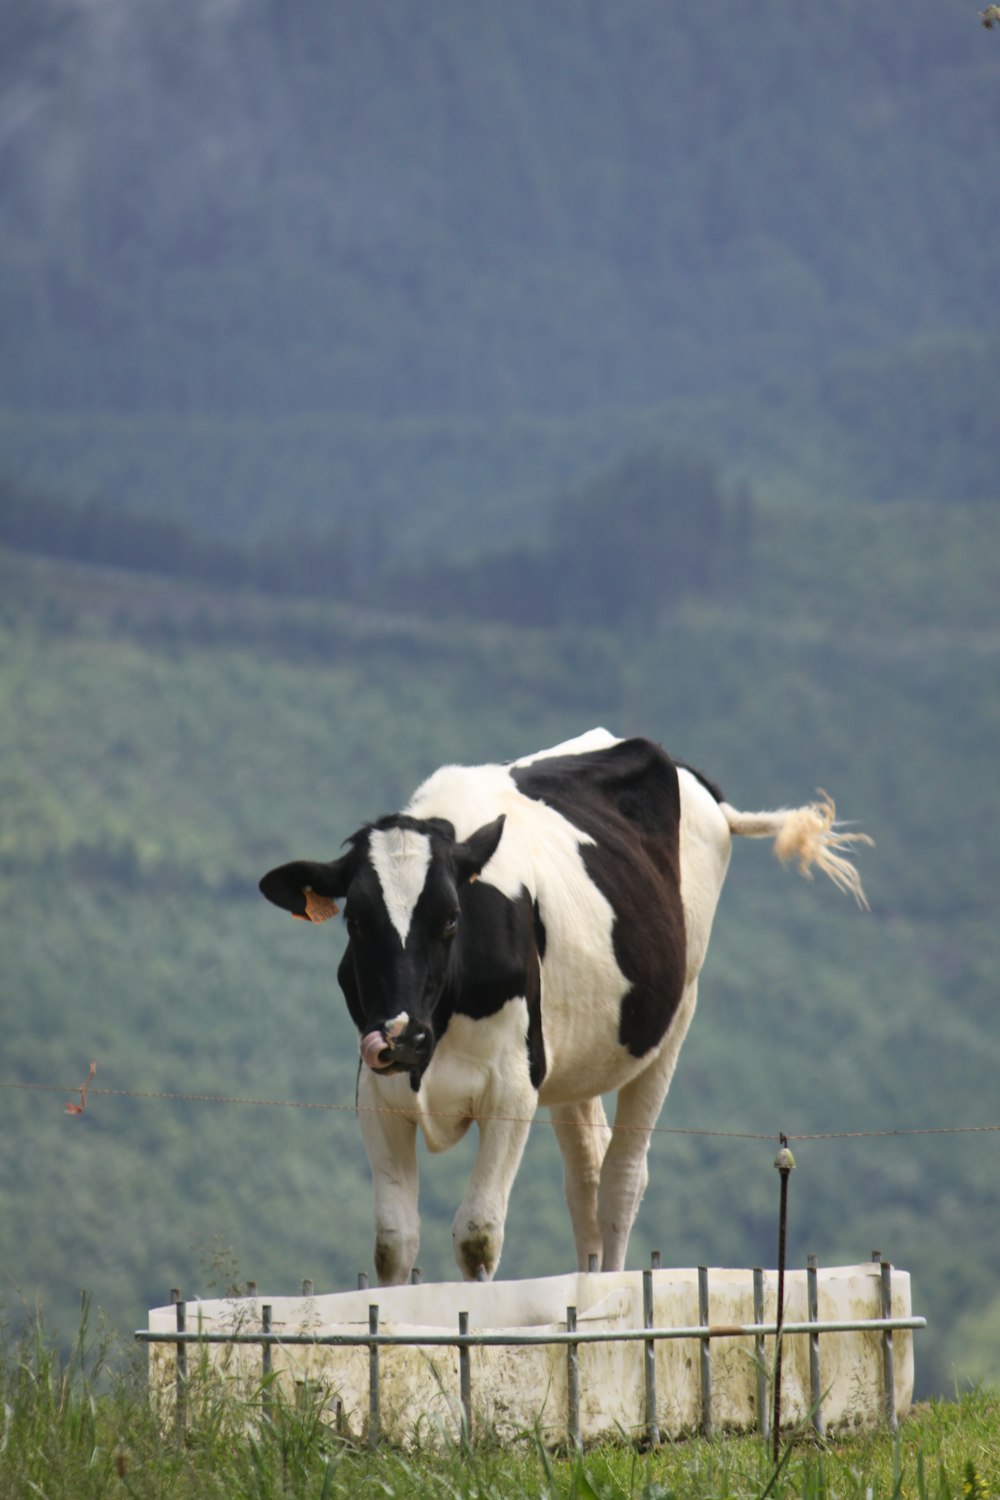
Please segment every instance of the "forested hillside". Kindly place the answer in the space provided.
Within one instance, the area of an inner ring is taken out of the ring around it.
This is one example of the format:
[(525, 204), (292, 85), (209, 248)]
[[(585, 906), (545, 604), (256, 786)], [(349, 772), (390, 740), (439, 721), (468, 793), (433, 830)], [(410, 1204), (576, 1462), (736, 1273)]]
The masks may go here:
[[(352, 1105), (357, 1045), (334, 979), (339, 935), (286, 922), (255, 895), (259, 873), (285, 856), (332, 853), (362, 820), (391, 808), (440, 760), (507, 757), (599, 722), (651, 734), (716, 777), (746, 807), (806, 798), (819, 783), (877, 840), (863, 864), (873, 912), (862, 914), (828, 885), (806, 885), (757, 845), (736, 849), (696, 1019), (661, 1124), (686, 1130), (812, 1133), (995, 1124), (996, 843), (988, 831), (1000, 713), (995, 531), (983, 529), (981, 507), (863, 507), (838, 519), (759, 507), (755, 592), (746, 602), (685, 601), (665, 623), (632, 632), (447, 624), (8, 555), (2, 565), (5, 820), (0, 838), (5, 1012), (4, 1080), (76, 1085), (96, 1059), (98, 1087), (332, 1104), (332, 1112), (90, 1096), (84, 1116), (64, 1116), (60, 1094), (2, 1090), (7, 1132), (0, 1245), (9, 1299), (37, 1297), (65, 1331), (79, 1285), (125, 1327), (176, 1283), (205, 1292), (239, 1270), (277, 1291), (309, 1274), (321, 1288), (348, 1284), (370, 1258), (369, 1188)], [(916, 1303), (932, 1320), (917, 1349), (921, 1389), (948, 1391), (954, 1378), (996, 1372), (987, 1328), (996, 1318), (993, 1253), (997, 1135), (797, 1142), (790, 1253), (863, 1259), (876, 1246), (913, 1272)], [(652, 1182), (634, 1239), (636, 1259), (656, 1245), (675, 1262), (773, 1262), (776, 1182), (771, 1143), (666, 1134), (654, 1142)], [(555, 1144), (538, 1124), (515, 1193), (504, 1275), (559, 1271), (572, 1254)], [(468, 1150), (424, 1162), (424, 1274), (453, 1275), (447, 1229)]]
[[(604, 404), (646, 405), (667, 395), (712, 390), (949, 323), (976, 329), (994, 276), (993, 241), (1000, 199), (989, 153), (997, 122), (996, 49), (965, 7), (915, 0), (900, 8), (851, 0), (793, 15), (779, 4), (750, 8), (591, 6), (573, 14), (519, 0), (503, 7), (449, 0), (426, 8), (391, 0), (195, 3), (143, 10), (112, 0), (96, 6), (9, 0), (3, 21), (8, 177), (3, 241), (9, 335), (24, 355), (5, 383), (18, 407), (240, 412), (342, 409), (405, 416), (518, 408), (557, 412)], [(49, 230), (44, 260), (28, 257)]]
[[(0, 1297), (14, 1322), (34, 1300), (68, 1334), (81, 1286), (125, 1329), (178, 1283), (193, 1295), (251, 1276), (271, 1291), (346, 1286), (370, 1259), (369, 1185), (353, 1107), (357, 1044), (335, 983), (340, 926), (303, 932), (256, 896), (261, 871), (294, 855), (329, 857), (363, 820), (395, 808), (440, 761), (508, 758), (596, 725), (654, 736), (749, 808), (805, 800), (821, 785), (877, 842), (863, 859), (870, 914), (781, 868), (759, 844), (736, 849), (695, 1021), (658, 1134), (632, 1261), (774, 1263), (776, 1189), (771, 1134), (838, 1136), (796, 1143), (790, 1255), (857, 1260), (876, 1247), (914, 1273), (919, 1389), (949, 1393), (956, 1379), (997, 1378), (997, 1133), (876, 1134), (998, 1124), (996, 745), (1000, 739), (1000, 304), (996, 296), (1000, 43), (964, 3), (713, 6), (286, 0), (6, 0), (0, 11), (0, 1103)], [(515, 1190), (503, 1275), (561, 1271), (572, 1254), (557, 1151), (540, 1122)], [(448, 1228), (472, 1145), (424, 1164), (424, 1276), (453, 1275)], [(67, 1116), (53, 1084), (76, 1089), (97, 1061), (85, 1112)], [(282, 1105), (194, 1102), (163, 1094), (288, 1101)]]
[[(401, 0), (233, 0), (137, 8), (126, 0), (7, 0), (0, 23), (0, 121), (5, 189), (0, 204), (0, 472), (57, 492), (184, 514), (215, 531), (266, 535), (285, 523), (317, 531), (374, 504), (408, 548), (477, 549), (484, 526), (525, 525), (554, 489), (652, 439), (684, 440), (692, 420), (710, 435), (712, 459), (752, 482), (760, 463), (813, 493), (925, 495), (940, 466), (927, 462), (929, 410), (960, 495), (982, 498), (984, 455), (970, 453), (976, 435), (996, 463), (996, 238), (1000, 201), (994, 146), (1000, 119), (1000, 50), (971, 5), (913, 0), (902, 6), (850, 0), (824, 7), (576, 6), (453, 0), (415, 8)], [(692, 415), (690, 400), (723, 393), (743, 403)], [(826, 377), (834, 365), (864, 353), (869, 365)]]

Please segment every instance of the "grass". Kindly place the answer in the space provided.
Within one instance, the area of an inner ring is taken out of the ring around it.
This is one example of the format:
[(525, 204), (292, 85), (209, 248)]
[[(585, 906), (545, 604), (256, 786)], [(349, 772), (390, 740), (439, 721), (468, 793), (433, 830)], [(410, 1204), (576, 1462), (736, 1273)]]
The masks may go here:
[(144, 1362), (136, 1352), (116, 1349), (110, 1337), (91, 1334), (86, 1300), (79, 1334), (68, 1357), (58, 1355), (39, 1320), (18, 1341), (6, 1341), (0, 1366), (0, 1497), (112, 1497), (269, 1500), (273, 1497), (333, 1500), (427, 1496), (451, 1500), (515, 1500), (519, 1497), (549, 1497), (553, 1500), (746, 1500), (988, 1500), (1000, 1494), (1000, 1396), (982, 1389), (916, 1408), (895, 1437), (882, 1431), (824, 1443), (807, 1434), (792, 1435), (776, 1472), (768, 1449), (754, 1436), (671, 1442), (646, 1453), (627, 1445), (606, 1445), (574, 1457), (554, 1455), (530, 1434), (515, 1447), (484, 1443), (467, 1453), (454, 1445), (403, 1452), (387, 1448), (373, 1454), (338, 1437), (327, 1425), (321, 1399), (283, 1400), (275, 1388), (268, 1392), (266, 1417), (261, 1387), (242, 1400), (193, 1381), (186, 1431), (181, 1436), (147, 1391)]

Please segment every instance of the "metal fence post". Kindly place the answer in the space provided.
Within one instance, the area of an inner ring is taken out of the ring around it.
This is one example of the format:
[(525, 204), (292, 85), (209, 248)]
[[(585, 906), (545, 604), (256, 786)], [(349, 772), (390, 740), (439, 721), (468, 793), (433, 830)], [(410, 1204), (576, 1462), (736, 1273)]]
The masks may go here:
[[(378, 1446), (379, 1432), (380, 1380), (379, 1355), (379, 1346), (373, 1342), (369, 1344), (369, 1419), (368, 1446), (373, 1449)], [(373, 1336), (378, 1335), (379, 1325), (379, 1305), (369, 1305), (369, 1334)]]
[[(710, 1338), (707, 1333), (700, 1339), (701, 1426), (703, 1435), (707, 1438), (711, 1438), (713, 1434), (712, 1419), (712, 1388)], [(698, 1267), (699, 1323), (706, 1330), (709, 1326), (709, 1291), (707, 1267)]]
[[(262, 1407), (264, 1418), (270, 1420), (271, 1394), (272, 1356), (272, 1345), (265, 1340), (262, 1344)], [(272, 1305), (263, 1303), (261, 1310), (262, 1332), (268, 1336), (272, 1330)]]
[[(812, 1425), (818, 1436), (822, 1438), (825, 1434), (825, 1426), (821, 1406), (822, 1395), (820, 1366), (819, 1333), (810, 1333), (809, 1344), (810, 1376), (810, 1404), (812, 1408)], [(811, 1253), (807, 1258), (807, 1318), (810, 1323), (818, 1322), (818, 1282), (817, 1257)]]
[[(578, 1345), (574, 1343), (567, 1343), (567, 1419), (568, 1441), (575, 1450), (580, 1451), (582, 1447), (580, 1430), (579, 1391), (579, 1368)], [(573, 1306), (568, 1306), (566, 1312), (567, 1333), (574, 1333), (577, 1329), (577, 1309)]]
[[(180, 1340), (175, 1347), (175, 1418), (178, 1431), (183, 1433), (186, 1423), (187, 1344)], [(175, 1307), (176, 1331), (181, 1334), (186, 1333), (186, 1306), (179, 1288), (171, 1288), (170, 1298)]]
[[(466, 1342), (459, 1345), (460, 1400), (461, 1414), (461, 1440), (463, 1448), (467, 1448), (471, 1443), (472, 1431), (471, 1379), (470, 1356), (470, 1348)], [(469, 1315), (467, 1311), (459, 1311), (459, 1335), (465, 1339), (469, 1332)]]
[[(758, 1333), (753, 1336), (756, 1365), (756, 1397), (759, 1433), (766, 1444), (769, 1435), (769, 1405), (767, 1395), (767, 1373), (764, 1334)], [(753, 1268), (753, 1315), (755, 1325), (762, 1326), (764, 1318), (764, 1274), (762, 1268)]]
[[(655, 1351), (655, 1340), (649, 1339), (644, 1342), (645, 1393), (647, 1438), (651, 1446), (659, 1446), (660, 1436), (657, 1418), (657, 1405)], [(654, 1315), (652, 1270), (643, 1270), (642, 1275), (644, 1328), (652, 1328), (654, 1324)]]
[[(897, 1429), (897, 1420), (895, 1402), (893, 1333), (891, 1329), (884, 1329), (882, 1339), (883, 1387), (886, 1420), (890, 1431), (895, 1433)], [(892, 1311), (891, 1262), (881, 1258), (880, 1270), (881, 1315), (883, 1319), (892, 1319)]]

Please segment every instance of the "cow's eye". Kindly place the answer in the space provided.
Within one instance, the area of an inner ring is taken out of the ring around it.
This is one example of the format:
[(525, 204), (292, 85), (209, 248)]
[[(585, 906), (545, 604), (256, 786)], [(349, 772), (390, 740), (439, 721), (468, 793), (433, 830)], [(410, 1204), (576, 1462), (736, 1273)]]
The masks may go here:
[(456, 935), (458, 924), (458, 913), (453, 913), (445, 921), (442, 931), (442, 936), (446, 941), (451, 939)]

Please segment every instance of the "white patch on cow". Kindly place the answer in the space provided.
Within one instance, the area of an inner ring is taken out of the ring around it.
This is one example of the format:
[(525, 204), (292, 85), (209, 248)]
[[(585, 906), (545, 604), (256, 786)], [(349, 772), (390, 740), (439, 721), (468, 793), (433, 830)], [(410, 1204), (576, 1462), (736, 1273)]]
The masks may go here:
[(431, 860), (431, 849), (429, 836), (411, 829), (394, 827), (384, 830), (374, 830), (369, 837), (369, 858), (379, 880), (389, 919), (405, 947), (415, 907), (423, 890)]
[(678, 778), (681, 808), (680, 827), (680, 886), (685, 918), (687, 974), (688, 983), (697, 976), (704, 962), (716, 909), (729, 864), (731, 848), (731, 837), (726, 818), (713, 796), (699, 779), (686, 767), (678, 767)]
[(550, 748), (527, 755), (512, 762), (515, 766), (524, 767), (541, 760), (570, 755), (577, 755), (608, 748), (622, 741), (605, 729), (598, 727), (572, 739)]
[(530, 868), (519, 855), (523, 844), (518, 831), (523, 820), (522, 799), (506, 767), (498, 765), (467, 767), (453, 765), (441, 768), (419, 787), (405, 811), (417, 819), (439, 817), (453, 823), (457, 841), (461, 842), (502, 813), (506, 813), (508, 820), (496, 851), (481, 872), (481, 878), (515, 900), (525, 886), (534, 894)]

